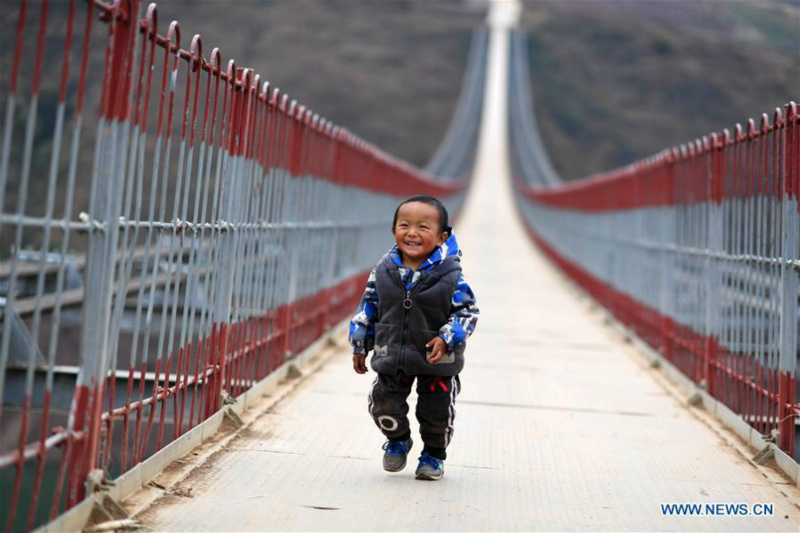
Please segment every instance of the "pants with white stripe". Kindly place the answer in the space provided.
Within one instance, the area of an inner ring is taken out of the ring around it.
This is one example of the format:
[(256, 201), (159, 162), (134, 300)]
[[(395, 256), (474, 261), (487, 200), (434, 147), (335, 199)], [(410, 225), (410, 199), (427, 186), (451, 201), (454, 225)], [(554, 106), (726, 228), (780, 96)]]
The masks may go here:
[(409, 409), (407, 401), (415, 379), (418, 398), (416, 409), (416, 416), (420, 426), (420, 434), (426, 450), (432, 455), (442, 460), (446, 459), (446, 448), (452, 439), (455, 414), (455, 399), (461, 388), (459, 377), (419, 376), (407, 375), (401, 372), (394, 375), (377, 374), (370, 392), (368, 402), (368, 409), (376, 424), (387, 438), (393, 440), (405, 440), (410, 437), (410, 428), (407, 416)]

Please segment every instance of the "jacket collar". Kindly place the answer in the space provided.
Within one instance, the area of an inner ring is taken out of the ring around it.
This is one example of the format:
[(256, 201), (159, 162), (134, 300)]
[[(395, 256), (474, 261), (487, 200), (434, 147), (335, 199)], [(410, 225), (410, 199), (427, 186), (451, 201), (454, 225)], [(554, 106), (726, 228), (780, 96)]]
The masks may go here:
[[(418, 269), (420, 271), (432, 270), (449, 257), (456, 257), (456, 262), (460, 262), (460, 258), (462, 253), (459, 247), (454, 232), (447, 239), (441, 246), (436, 247), (432, 253)], [(388, 254), (395, 266), (403, 268), (402, 255), (396, 244), (393, 245)]]

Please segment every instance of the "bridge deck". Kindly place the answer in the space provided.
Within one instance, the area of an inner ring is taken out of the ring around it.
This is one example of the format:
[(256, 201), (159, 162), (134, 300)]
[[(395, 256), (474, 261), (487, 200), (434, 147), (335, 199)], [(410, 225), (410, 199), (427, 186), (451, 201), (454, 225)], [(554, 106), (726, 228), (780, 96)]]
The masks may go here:
[[(193, 472), (176, 488), (138, 515), (147, 527), (160, 531), (345, 530), (731, 530), (798, 531), (798, 488), (764, 475), (654, 378), (654, 371), (594, 315), (528, 241), (514, 213), (510, 190), (503, 174), (503, 94), (504, 62), (491, 62), (487, 121), (475, 185), (457, 229), (464, 251), (465, 274), (475, 290), (483, 314), (469, 347), (445, 478), (439, 482), (415, 481), (413, 459), (402, 474), (387, 474), (381, 469), (382, 438), (366, 412), (366, 397), (372, 378), (353, 373), (346, 343), (287, 398), (259, 416), (234, 439)], [(662, 517), (659, 503), (774, 503), (775, 517)], [(495, 56), (505, 53), (495, 35), (491, 53)]]

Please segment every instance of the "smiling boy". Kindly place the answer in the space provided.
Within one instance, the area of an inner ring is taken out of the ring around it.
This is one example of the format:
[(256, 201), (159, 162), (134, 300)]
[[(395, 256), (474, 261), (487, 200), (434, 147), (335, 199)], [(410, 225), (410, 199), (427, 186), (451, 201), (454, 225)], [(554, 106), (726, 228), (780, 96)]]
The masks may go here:
[(474, 295), (461, 273), (460, 258), (462, 254), (448, 222), (447, 210), (440, 201), (430, 196), (420, 195), (404, 200), (396, 210), (392, 227), (395, 244), (371, 272), (359, 308), (350, 325), (350, 341), (353, 348), (353, 367), (360, 374), (367, 373), (366, 356), (371, 349), (375, 351), (369, 363), (377, 375), (370, 391), (368, 405), (371, 416), (388, 440), (384, 445), (383, 467), (386, 471), (397, 472), (405, 468), (407, 455), (413, 444), (409, 428), (407, 398), (416, 379), (418, 398), (416, 413), (424, 446), (416, 472), (417, 479), (437, 480), (443, 476), (446, 449), (452, 439), (456, 397), (461, 388), (458, 373), (463, 369), (465, 340), (474, 330), (479, 314)]

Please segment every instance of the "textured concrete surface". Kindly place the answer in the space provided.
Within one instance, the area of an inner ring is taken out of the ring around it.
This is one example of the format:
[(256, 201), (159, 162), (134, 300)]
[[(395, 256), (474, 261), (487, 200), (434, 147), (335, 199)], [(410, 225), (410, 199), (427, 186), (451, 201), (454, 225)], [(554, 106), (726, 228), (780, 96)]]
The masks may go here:
[[(261, 530), (362, 531), (549, 530), (608, 531), (799, 531), (798, 489), (764, 474), (652, 379), (654, 371), (641, 364), (597, 318), (528, 241), (513, 211), (503, 152), (503, 84), (505, 73), (503, 32), (493, 35), (489, 106), (476, 181), (464, 215), (455, 228), (464, 249), (465, 275), (477, 294), (482, 317), (469, 344), (455, 428), (443, 481), (420, 482), (413, 478), (414, 460), (399, 474), (387, 474), (381, 469), (382, 437), (367, 414), (366, 399), (374, 373), (363, 377), (353, 373), (348, 350), (342, 350), (290, 395), (261, 416), (172, 490), (138, 516), (148, 528), (161, 531), (257, 531)], [(663, 517), (659, 503), (719, 503), (774, 503), (774, 517)], [(412, 458), (421, 450), (417, 436)]]

